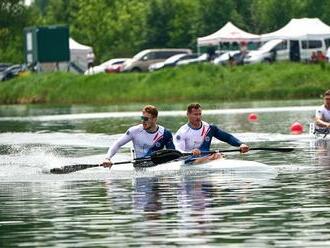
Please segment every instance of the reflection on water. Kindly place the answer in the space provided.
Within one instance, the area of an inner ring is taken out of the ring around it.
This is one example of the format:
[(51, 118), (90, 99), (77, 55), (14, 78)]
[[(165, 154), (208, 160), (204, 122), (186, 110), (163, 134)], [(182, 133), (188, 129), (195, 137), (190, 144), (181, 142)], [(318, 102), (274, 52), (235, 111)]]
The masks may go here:
[(254, 248), (268, 245), (298, 247), (326, 247), (329, 243), (330, 235), (326, 226), (329, 219), (329, 185), (320, 182), (330, 175), (315, 171), (308, 173), (284, 174), (278, 178), (261, 185), (248, 180), (230, 179), (215, 174), (181, 177), (140, 178), (129, 180), (119, 180), (113, 179), (104, 181), (76, 182), (12, 183), (2, 184), (1, 193), (2, 203), (0, 207), (2, 242), (25, 246), (43, 247), (64, 246), (75, 246), (78, 242), (80, 247), (101, 246), (137, 246), (182, 245), (186, 246), (232, 244), (245, 246), (252, 243)]
[[(296, 147), (293, 153), (279, 153), (267, 151), (252, 151), (248, 154), (230, 153), (225, 155), (231, 159), (258, 161), (277, 169), (278, 175), (269, 177), (262, 174), (239, 174), (205, 170), (168, 173), (135, 173), (126, 169), (125, 165), (111, 171), (103, 168), (96, 168), (65, 175), (44, 174), (43, 168), (74, 163), (97, 163), (102, 160), (107, 148), (130, 126), (139, 120), (134, 116), (93, 119), (49, 119), (31, 121), (27, 119), (15, 120), (6, 117), (48, 116), (54, 114), (70, 114), (112, 111), (137, 111), (137, 106), (78, 107), (0, 106), (0, 247), (75, 247), (80, 247), (167, 246), (202, 247), (330, 247), (330, 187), (329, 183), (330, 169), (330, 140), (316, 140), (307, 134), (295, 136), (289, 133), (289, 124), (298, 120), (307, 127), (314, 111), (306, 110), (298, 111), (258, 112), (259, 121), (252, 123), (246, 121), (246, 112), (226, 113), (205, 115), (205, 119), (216, 124), (256, 147)], [(184, 115), (174, 116), (160, 116), (160, 123), (174, 131), (187, 120)], [(130, 159), (128, 145), (114, 158), (119, 161)], [(211, 103), (205, 106), (238, 108), (240, 104)], [(244, 103), (244, 107), (271, 107), (270, 103)], [(304, 102), (284, 102), (279, 106), (305, 106)], [(161, 107), (166, 110), (185, 108), (182, 104)], [(214, 141), (212, 147), (224, 149), (228, 146)]]
[(330, 169), (330, 139), (319, 139), (312, 142), (313, 148), (315, 151), (314, 157), (315, 159), (315, 164), (326, 167), (329, 169)]

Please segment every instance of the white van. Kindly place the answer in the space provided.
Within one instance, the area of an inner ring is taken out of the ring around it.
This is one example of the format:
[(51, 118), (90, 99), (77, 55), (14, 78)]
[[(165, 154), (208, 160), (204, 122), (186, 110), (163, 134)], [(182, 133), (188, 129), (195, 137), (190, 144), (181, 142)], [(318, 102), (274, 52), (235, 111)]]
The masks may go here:
[(193, 52), (189, 49), (168, 49), (164, 48), (166, 49), (150, 49), (144, 50), (135, 55), (132, 59), (124, 63), (123, 70), (124, 71), (136, 71), (134, 72), (148, 71), (148, 69), (150, 65), (155, 63), (164, 61), (168, 58), (174, 55), (179, 54), (190, 54)]
[[(301, 40), (300, 43), (300, 60), (306, 61), (310, 61), (312, 56), (313, 52), (318, 52), (318, 51), (322, 52), (323, 55), (326, 55), (326, 52), (329, 42), (330, 39), (316, 39), (312, 40)], [(298, 42), (296, 41), (291, 41), (290, 39), (290, 53), (292, 53), (293, 47), (294, 49), (293, 42)]]
[(271, 40), (262, 45), (258, 50), (254, 51), (250, 51), (244, 59), (244, 63), (247, 64), (259, 63), (264, 62), (272, 62), (276, 60), (289, 60), (289, 57), (288, 40), (276, 39), (275, 40)]
[(310, 61), (313, 52), (321, 51), (324, 55), (326, 52), (327, 44), (329, 44), (329, 39), (302, 40), (291, 40), (275, 39), (267, 42), (261, 47), (255, 51), (250, 51), (244, 60), (244, 63), (248, 64), (264, 62), (269, 62), (286, 60), (297, 61)]

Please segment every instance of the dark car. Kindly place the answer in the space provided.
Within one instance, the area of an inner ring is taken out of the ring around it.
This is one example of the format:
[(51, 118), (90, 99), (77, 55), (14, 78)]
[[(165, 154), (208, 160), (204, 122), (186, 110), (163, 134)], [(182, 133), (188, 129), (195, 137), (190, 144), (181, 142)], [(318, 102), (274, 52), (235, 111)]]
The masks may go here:
[(3, 81), (8, 80), (15, 77), (19, 75), (19, 73), (23, 72), (25, 70), (23, 65), (19, 64), (15, 64), (17, 65), (14, 65), (7, 67), (4, 71), (0, 72), (0, 81)]
[(222, 54), (218, 57), (214, 59), (213, 63), (215, 64), (224, 65), (243, 65), (244, 63), (244, 58), (245, 58), (247, 54), (246, 52), (236, 51), (231, 51)]
[(181, 55), (177, 55), (173, 56), (165, 61), (164, 63), (164, 67), (176, 66), (176, 64), (180, 61), (188, 60), (190, 59), (194, 59), (198, 58), (198, 55), (196, 54), (179, 54)]
[(161, 69), (168, 67), (173, 67), (177, 65), (180, 61), (191, 60), (189, 59), (194, 59), (198, 58), (198, 55), (196, 54), (177, 54), (175, 55), (174, 55), (162, 62), (160, 62), (153, 64), (149, 67), (149, 71), (153, 71)]
[(6, 69), (10, 66), (12, 65), (8, 63), (0, 63), (0, 72), (4, 71)]

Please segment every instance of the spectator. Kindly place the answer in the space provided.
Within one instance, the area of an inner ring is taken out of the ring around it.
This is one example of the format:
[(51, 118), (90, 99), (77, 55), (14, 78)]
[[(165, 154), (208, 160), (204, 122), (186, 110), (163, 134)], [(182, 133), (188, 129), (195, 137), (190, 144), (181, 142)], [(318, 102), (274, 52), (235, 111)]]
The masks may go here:
[(207, 53), (208, 55), (207, 60), (210, 61), (214, 60), (214, 59), (216, 56), (215, 48), (214, 47), (210, 47), (207, 49)]
[(326, 56), (321, 52), (323, 51), (317, 51), (316, 55), (317, 53), (317, 61), (319, 62), (326, 61)]
[(311, 58), (311, 62), (314, 63), (318, 62), (317, 61), (317, 56), (315, 51), (313, 52), (312, 53)]
[(312, 54), (311, 59), (312, 63), (316, 63), (324, 61), (326, 61), (326, 56), (321, 52), (323, 51), (318, 50), (320, 51), (314, 52)]
[(95, 56), (93, 52), (94, 51), (89, 51), (87, 55), (87, 66), (88, 70), (93, 67), (94, 63)]

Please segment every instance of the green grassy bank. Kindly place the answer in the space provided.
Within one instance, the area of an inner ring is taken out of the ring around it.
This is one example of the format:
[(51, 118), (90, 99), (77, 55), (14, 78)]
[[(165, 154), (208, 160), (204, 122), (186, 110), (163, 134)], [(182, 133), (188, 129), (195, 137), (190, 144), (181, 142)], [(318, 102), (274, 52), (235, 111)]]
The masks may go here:
[(49, 73), (33, 74), (0, 83), (0, 104), (38, 103), (57, 104), (100, 104), (137, 102), (148, 103), (155, 102), (174, 103), (180, 101), (227, 101), (275, 99), (291, 99), (314, 98), (319, 97), (326, 89), (330, 88), (330, 64), (274, 63), (276, 64), (262, 64), (231, 67), (225, 67), (208, 64), (202, 64), (192, 65), (180, 68), (171, 68), (166, 70), (148, 73), (99, 74), (91, 76), (76, 75), (69, 73)]

